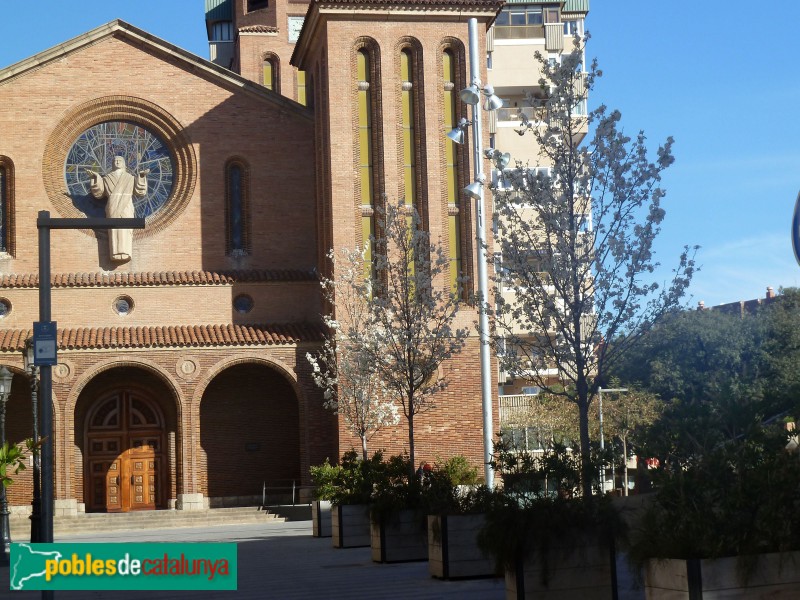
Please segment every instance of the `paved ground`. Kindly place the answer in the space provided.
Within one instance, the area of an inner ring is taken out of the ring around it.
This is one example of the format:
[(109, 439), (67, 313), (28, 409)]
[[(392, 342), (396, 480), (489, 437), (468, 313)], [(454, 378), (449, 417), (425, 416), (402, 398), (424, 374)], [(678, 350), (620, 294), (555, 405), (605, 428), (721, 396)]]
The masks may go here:
[[(428, 575), (428, 563), (378, 564), (371, 561), (370, 548), (334, 549), (330, 538), (312, 538), (310, 520), (293, 522), (218, 526), (210, 528), (189, 528), (106, 533), (56, 538), (56, 542), (134, 542), (229, 541), (238, 543), (238, 592), (55, 592), (56, 600), (130, 600), (140, 598), (150, 600), (170, 600), (174, 598), (283, 600), (300, 599), (430, 599), (499, 600), (505, 597), (501, 579), (486, 579), (450, 582), (433, 579)], [(10, 592), (8, 567), (0, 567), (0, 598), (18, 600), (40, 598), (40, 592)]]

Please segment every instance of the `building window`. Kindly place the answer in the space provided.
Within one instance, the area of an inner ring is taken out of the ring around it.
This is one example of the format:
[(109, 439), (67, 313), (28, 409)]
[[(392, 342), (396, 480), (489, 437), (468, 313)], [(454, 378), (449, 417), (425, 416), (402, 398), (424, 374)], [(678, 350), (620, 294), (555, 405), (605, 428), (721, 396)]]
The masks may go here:
[(249, 188), (249, 170), (244, 162), (237, 159), (229, 162), (226, 167), (226, 224), (227, 254), (234, 257), (244, 256), (250, 254), (250, 248), (248, 228)]
[(558, 5), (535, 5), (513, 4), (505, 8), (498, 14), (494, 24), (501, 27), (510, 27), (541, 26), (545, 23), (558, 23), (560, 18)]
[[(373, 83), (371, 58), (367, 48), (362, 48), (357, 51), (356, 60), (358, 121), (358, 133), (357, 142), (358, 150), (360, 203), (362, 208), (361, 226), (363, 243), (365, 244), (376, 235), (375, 220), (375, 196), (374, 192), (375, 174), (374, 170), (375, 160), (375, 144), (373, 127), (374, 119), (375, 87)], [(370, 246), (365, 257), (365, 276), (373, 277), (372, 262), (373, 254)]]
[(263, 73), (262, 84), (267, 88), (279, 94), (279, 60), (276, 56), (270, 55), (263, 60)]
[(11, 313), (12, 307), (11, 303), (8, 299), (4, 298), (0, 298), (0, 319), (3, 319)]
[(569, 20), (564, 22), (564, 35), (567, 36), (576, 36), (574, 35), (583, 36), (583, 19), (579, 20)]
[[(451, 289), (457, 293), (459, 286), (459, 278), (464, 275), (463, 260), (461, 210), (459, 167), (461, 146), (447, 141), (445, 148), (445, 163), (446, 195), (448, 210), (448, 230), (450, 265), (450, 277)], [(443, 54), (443, 69), (442, 74), (444, 86), (444, 113), (443, 118), (445, 134), (455, 128), (459, 121), (457, 97), (459, 88), (456, 76), (456, 55), (450, 50), (445, 50)]]
[(14, 245), (14, 172), (13, 163), (6, 157), (0, 155), (0, 252), (13, 255)]
[(133, 299), (126, 295), (122, 295), (117, 297), (112, 304), (112, 308), (117, 314), (121, 316), (125, 316), (129, 314), (133, 311), (134, 305)]
[(417, 179), (418, 152), (415, 127), (416, 101), (415, 96), (419, 86), (415, 86), (411, 52), (408, 48), (401, 52), (400, 59), (401, 105), (402, 149), (404, 192), (404, 202), (408, 205), (417, 206)]
[(257, 10), (268, 8), (269, 4), (268, 0), (247, 0), (247, 11), (250, 12)]
[(296, 70), (296, 98), (297, 102), (305, 106), (307, 105), (306, 72), (302, 70)]
[(250, 312), (254, 306), (254, 301), (252, 297), (246, 294), (239, 294), (234, 298), (233, 303), (234, 308), (238, 313), (242, 314), (246, 314)]
[(213, 23), (211, 27), (211, 37), (210, 41), (215, 42), (233, 41), (233, 24), (229, 21), (218, 21), (220, 22)]

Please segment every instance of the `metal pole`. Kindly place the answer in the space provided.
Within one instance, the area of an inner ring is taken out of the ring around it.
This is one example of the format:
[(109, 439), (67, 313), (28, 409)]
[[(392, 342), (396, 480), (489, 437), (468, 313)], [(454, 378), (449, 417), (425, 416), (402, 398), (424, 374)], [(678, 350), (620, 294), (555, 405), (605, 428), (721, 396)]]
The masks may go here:
[(41, 462), (40, 449), (38, 445), (40, 439), (38, 425), (38, 412), (37, 373), (37, 367), (33, 364), (30, 365), (31, 389), (31, 403), (33, 422), (33, 440), (34, 444), (33, 465), (32, 473), (33, 477), (33, 492), (31, 520), (31, 543), (37, 543), (41, 541), (41, 487), (40, 478)]
[[(479, 328), (483, 427), (484, 458), (485, 468), (485, 483), (491, 489), (494, 484), (494, 472), (490, 463), (492, 459), (493, 423), (490, 350), (489, 342), (488, 305), (489, 298), (488, 289), (487, 261), (483, 186), (484, 176), (482, 168), (483, 160), (480, 100), (472, 109), (473, 147), (474, 176), (481, 184), (475, 203), (476, 229), (476, 240), (478, 247), (478, 289), (480, 297), (478, 330)], [(470, 84), (480, 86), (480, 65), (478, 47), (477, 18), (470, 18), (468, 22), (469, 28)]]
[[(10, 536), (10, 530), (9, 515), (5, 485), (0, 482), (0, 534), (2, 546), (2, 564), (8, 564), (9, 560), (10, 545), (11, 541)], [(0, 399), (0, 447), (4, 446), (6, 442), (5, 420), (6, 410), (6, 405), (9, 394), (9, 390), (4, 390)]]
[[(43, 440), (41, 451), (41, 532), (41, 543), (53, 543), (54, 490), (53, 469), (53, 429), (51, 401), (52, 397), (52, 366), (42, 364), (40, 374), (40, 392), (39, 396), (41, 421), (41, 429)], [(39, 211), (37, 221), (39, 249), (39, 322), (51, 322), (51, 275), (50, 252), (50, 228), (46, 222), (50, 220), (50, 211)]]
[[(603, 413), (602, 396), (603, 392), (627, 392), (628, 388), (603, 388), (598, 388), (599, 408), (599, 423), (600, 443), (601, 455), (604, 448), (603, 417)], [(601, 456), (601, 471), (600, 475), (601, 493), (605, 493), (605, 464)], [(625, 455), (625, 460), (628, 460)], [(627, 480), (625, 483), (627, 487)]]
[(600, 442), (601, 458), (600, 481), (600, 486), (601, 494), (605, 494), (605, 465), (603, 460), (604, 448), (603, 416), (602, 399), (603, 389), (602, 387), (598, 389), (599, 403), (599, 426)]

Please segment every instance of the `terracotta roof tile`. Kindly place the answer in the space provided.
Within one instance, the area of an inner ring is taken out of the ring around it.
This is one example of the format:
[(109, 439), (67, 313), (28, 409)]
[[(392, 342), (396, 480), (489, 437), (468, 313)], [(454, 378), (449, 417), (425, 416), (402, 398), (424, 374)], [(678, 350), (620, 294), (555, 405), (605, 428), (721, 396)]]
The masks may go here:
[(250, 25), (238, 28), (238, 32), (251, 33), (278, 33), (279, 31), (278, 27), (263, 25)]
[[(280, 345), (322, 341), (324, 334), (321, 326), (305, 323), (291, 323), (293, 324), (239, 325), (234, 324), (150, 327), (142, 326), (137, 327), (71, 328), (58, 330), (57, 341), (59, 350), (145, 348), (190, 346), (199, 347), (257, 345)], [(33, 332), (29, 329), (0, 329), (0, 352), (21, 352), (25, 341)]]
[[(249, 271), (222, 271), (218, 272), (204, 271), (125, 273), (59, 273), (51, 276), (51, 286), (56, 287), (113, 287), (179, 285), (230, 285), (236, 283), (316, 281), (318, 277), (314, 271), (288, 270), (251, 270)], [(38, 274), (1, 274), (0, 279), (0, 288), (34, 288), (38, 286)]]
[(419, 7), (458, 6), (485, 7), (499, 9), (506, 0), (314, 0), (314, 4), (327, 5), (335, 5), (339, 4), (348, 5), (391, 5), (400, 7), (404, 6)]

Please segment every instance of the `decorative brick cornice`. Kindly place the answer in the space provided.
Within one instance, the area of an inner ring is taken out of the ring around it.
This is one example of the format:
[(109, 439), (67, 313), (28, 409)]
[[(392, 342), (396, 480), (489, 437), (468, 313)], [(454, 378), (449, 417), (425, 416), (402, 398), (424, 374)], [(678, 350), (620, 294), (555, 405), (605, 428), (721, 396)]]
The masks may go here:
[(400, 9), (406, 8), (415, 10), (421, 8), (427, 8), (434, 9), (438, 7), (474, 7), (494, 9), (498, 10), (506, 2), (504, 0), (394, 0), (313, 0), (312, 4), (327, 6), (343, 5), (348, 6), (391, 6)]
[(275, 34), (279, 33), (279, 29), (277, 27), (264, 25), (249, 25), (238, 28), (238, 33), (260, 33)]
[[(59, 350), (84, 350), (101, 349), (106, 350), (140, 348), (247, 346), (293, 345), (303, 342), (320, 342), (325, 338), (321, 326), (305, 323), (290, 324), (242, 325), (229, 324), (205, 325), (118, 327), (104, 327), (92, 328), (86, 327), (59, 329), (57, 333), (57, 345)], [(32, 329), (0, 329), (0, 352), (21, 352), (27, 339), (32, 336)]]
[[(245, 271), (183, 271), (124, 273), (73, 273), (55, 274), (51, 276), (51, 286), (56, 287), (68, 288), (77, 287), (143, 287), (189, 285), (230, 285), (238, 283), (285, 282), (310, 282), (317, 281), (318, 277), (315, 271), (289, 270), (249, 270)], [(39, 280), (38, 274), (2, 274), (0, 278), (0, 288), (37, 288)]]

